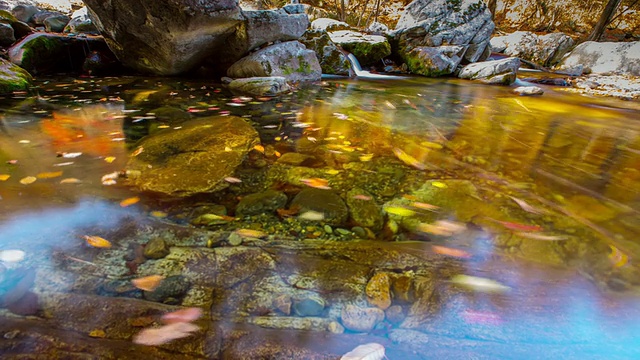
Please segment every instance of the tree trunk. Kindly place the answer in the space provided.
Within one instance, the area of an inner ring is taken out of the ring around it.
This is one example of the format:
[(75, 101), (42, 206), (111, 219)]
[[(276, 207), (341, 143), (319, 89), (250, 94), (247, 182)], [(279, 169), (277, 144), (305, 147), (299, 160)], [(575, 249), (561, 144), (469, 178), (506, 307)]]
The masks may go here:
[(589, 41), (598, 41), (603, 34), (606, 27), (610, 22), (616, 10), (620, 4), (622, 0), (608, 0), (608, 1), (598, 21), (593, 30), (587, 39)]
[(495, 18), (495, 14), (496, 10), (497, 0), (488, 0), (488, 2), (487, 6), (491, 13), (492, 19), (493, 21)]
[(340, 15), (340, 21), (343, 21), (343, 23), (346, 19), (345, 4), (345, 0), (341, 0)]

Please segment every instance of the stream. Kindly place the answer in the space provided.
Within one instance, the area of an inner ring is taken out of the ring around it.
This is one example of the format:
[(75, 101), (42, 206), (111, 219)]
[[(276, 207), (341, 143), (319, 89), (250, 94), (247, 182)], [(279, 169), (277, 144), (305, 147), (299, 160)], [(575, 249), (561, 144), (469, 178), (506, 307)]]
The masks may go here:
[[(584, 96), (546, 85), (542, 97), (517, 96), (510, 87), (490, 86), (456, 79), (396, 78), (328, 78), (278, 98), (234, 96), (218, 84), (196, 79), (124, 77), (116, 78), (39, 78), (36, 97), (18, 93), (0, 99), (0, 259), (0, 343), (0, 352), (13, 359), (36, 352), (64, 358), (92, 354), (101, 358), (336, 359), (358, 345), (374, 342), (384, 345), (388, 359), (602, 358), (625, 359), (640, 356), (640, 240), (640, 103)], [(128, 162), (142, 152), (141, 141), (160, 132), (179, 131), (192, 120), (216, 121), (233, 116), (252, 125), (260, 138), (220, 191), (181, 197), (140, 190), (129, 182)], [(161, 326), (159, 315), (182, 307), (198, 307), (204, 311), (197, 333), (156, 347), (134, 344), (131, 339), (144, 328)], [(270, 189), (287, 195), (283, 206), (250, 215), (237, 215), (241, 199)], [(298, 194), (309, 188), (332, 192), (305, 202), (312, 209), (337, 209), (325, 203), (338, 198), (345, 220), (337, 222), (291, 205)], [(132, 278), (162, 274), (167, 294), (132, 287)], [(140, 255), (158, 238), (169, 244), (165, 255), (157, 258)], [(86, 240), (93, 235), (109, 241), (109, 246), (90, 246)], [(22, 251), (25, 259), (9, 259), (10, 250)], [(346, 315), (348, 305), (360, 309)], [(367, 225), (357, 217), (376, 220)]]

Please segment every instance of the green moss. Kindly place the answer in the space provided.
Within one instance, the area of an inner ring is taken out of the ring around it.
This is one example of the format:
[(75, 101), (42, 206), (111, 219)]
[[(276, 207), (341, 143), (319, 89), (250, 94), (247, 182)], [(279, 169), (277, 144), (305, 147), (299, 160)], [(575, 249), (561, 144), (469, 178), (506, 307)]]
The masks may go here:
[(32, 77), (26, 70), (3, 59), (0, 59), (0, 94), (6, 94), (15, 91), (21, 91), (28, 90), (31, 85)]
[(26, 69), (32, 69), (36, 68), (36, 64), (41, 63), (45, 59), (54, 59), (61, 54), (61, 50), (64, 47), (58, 38), (47, 36), (47, 34), (36, 34), (26, 38), (26, 39), (21, 42), (20, 46), (23, 52), (21, 66)]
[(313, 71), (312, 70), (311, 66), (302, 55), (300, 55), (298, 56), (299, 66), (297, 70), (298, 73), (309, 74)]
[(0, 22), (10, 23), (8, 24), (14, 23), (18, 21), (16, 17), (8, 11), (4, 10), (0, 10)]

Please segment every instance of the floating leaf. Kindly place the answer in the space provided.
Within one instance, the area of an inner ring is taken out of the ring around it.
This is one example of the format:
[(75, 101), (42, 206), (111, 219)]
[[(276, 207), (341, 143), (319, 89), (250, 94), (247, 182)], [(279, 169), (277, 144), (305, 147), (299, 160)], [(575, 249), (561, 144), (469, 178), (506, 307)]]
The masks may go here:
[(628, 260), (628, 256), (617, 248), (617, 247), (610, 245), (610, 247), (612, 251), (608, 256), (608, 257), (612, 262), (614, 267), (618, 268), (623, 266), (627, 264)]
[(515, 232), (514, 234), (519, 236), (522, 237), (535, 240), (546, 241), (558, 241), (567, 240), (570, 238), (566, 236), (554, 235), (547, 235), (535, 233), (521, 232)]
[(123, 207), (127, 207), (137, 203), (140, 201), (140, 198), (136, 196), (135, 197), (131, 197), (123, 200), (120, 202), (120, 206)]
[(258, 230), (248, 229), (238, 229), (234, 231), (234, 232), (240, 236), (246, 238), (259, 238), (257, 239), (263, 238), (267, 236), (267, 233)]
[(493, 280), (480, 277), (471, 276), (465, 275), (455, 275), (451, 280), (452, 283), (468, 288), (475, 291), (490, 293), (503, 293), (509, 291), (510, 287), (504, 285), (498, 282)]
[(418, 169), (423, 170), (427, 167), (425, 165), (412, 156), (408, 154), (402, 150), (398, 148), (393, 148), (393, 151), (397, 158), (399, 159), (406, 164), (414, 167)]
[(36, 177), (39, 179), (43, 179), (54, 178), (62, 176), (63, 172), (62, 171), (59, 171), (55, 172), (46, 172), (37, 174)]
[(178, 322), (176, 323), (168, 324), (158, 328), (152, 328), (144, 329), (133, 338), (133, 343), (152, 346), (164, 344), (176, 339), (184, 338), (190, 336), (194, 332), (198, 331), (199, 327), (193, 324), (186, 322)]
[(343, 355), (339, 360), (382, 360), (385, 356), (385, 349), (383, 345), (376, 343), (369, 343), (367, 344), (359, 345), (351, 351)]
[(106, 334), (104, 330), (100, 329), (95, 329), (88, 333), (89, 337), (96, 338), (105, 338), (106, 336)]
[(439, 220), (431, 224), (423, 223), (418, 224), (415, 230), (425, 233), (429, 233), (434, 235), (447, 236), (451, 236), (458, 233), (462, 232), (466, 230), (466, 226), (464, 224), (457, 222), (445, 220)]
[(134, 157), (135, 157), (139, 155), (144, 152), (144, 148), (142, 146), (136, 149), (136, 150), (132, 152), (131, 156)]
[(109, 241), (101, 237), (97, 236), (89, 236), (85, 235), (83, 237), (89, 245), (90, 245), (97, 248), (109, 248), (113, 245)]
[(423, 210), (434, 211), (440, 208), (437, 206), (421, 202), (412, 202), (410, 205), (415, 208)]
[(494, 221), (500, 224), (506, 228), (512, 230), (516, 231), (529, 232), (534, 232), (541, 231), (544, 229), (540, 226), (538, 225), (533, 225), (517, 223), (504, 221), (495, 220), (490, 218), (490, 220)]
[(311, 178), (307, 179), (300, 179), (301, 182), (307, 186), (319, 189), (324, 189), (326, 190), (331, 189), (328, 185), (328, 181), (324, 179), (318, 178)]
[(430, 184), (433, 186), (439, 188), (446, 188), (448, 187), (445, 183), (437, 181), (434, 181)]
[(152, 275), (144, 277), (135, 279), (132, 280), (132, 284), (137, 288), (146, 291), (154, 291), (166, 277), (159, 275)]
[(8, 180), (11, 176), (12, 175), (6, 174), (0, 174), (0, 181), (4, 181)]
[(0, 250), (0, 261), (3, 262), (8, 262), (15, 263), (23, 261), (26, 255), (25, 251), (19, 250)]
[(544, 214), (544, 211), (537, 209), (530, 205), (526, 202), (525, 201), (512, 196), (509, 197), (516, 202), (524, 211), (534, 214), (540, 215)]
[(181, 322), (191, 322), (196, 320), (200, 318), (203, 313), (201, 308), (195, 307), (190, 307), (192, 308), (187, 308), (168, 313), (162, 316), (162, 321), (168, 324), (176, 323)]
[[(265, 152), (265, 147), (259, 144), (257, 145), (255, 145), (253, 149), (254, 149), (259, 152), (264, 154)], [(229, 151), (231, 151), (230, 149)], [(226, 152), (226, 149), (225, 150)]]
[(109, 156), (104, 159), (107, 163), (111, 163), (115, 161), (116, 159), (117, 158), (113, 156)]
[(372, 200), (372, 197), (367, 195), (359, 194), (360, 195), (355, 195), (354, 194), (353, 199), (365, 201), (369, 201)]
[(371, 161), (374, 155), (375, 154), (367, 154), (359, 156), (359, 160), (363, 162), (366, 162)]
[(32, 176), (27, 176), (29, 177), (22, 178), (20, 181), (21, 184), (26, 185), (31, 184), (37, 180), (37, 178)]
[(60, 184), (77, 184), (82, 183), (82, 181), (76, 178), (67, 178), (60, 181)]
[(456, 249), (442, 246), (432, 245), (432, 249), (435, 253), (448, 256), (460, 258), (471, 258), (471, 254), (463, 250)]
[(159, 211), (151, 211), (149, 215), (156, 218), (165, 218), (169, 215), (165, 212)]

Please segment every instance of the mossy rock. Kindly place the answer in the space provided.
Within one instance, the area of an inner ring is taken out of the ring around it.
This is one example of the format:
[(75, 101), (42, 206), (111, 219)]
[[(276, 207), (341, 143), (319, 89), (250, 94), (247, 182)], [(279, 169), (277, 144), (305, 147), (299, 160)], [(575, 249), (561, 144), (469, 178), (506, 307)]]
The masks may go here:
[(16, 91), (23, 91), (28, 90), (32, 83), (33, 78), (27, 71), (16, 65), (4, 59), (0, 58), (0, 94), (7, 94)]

